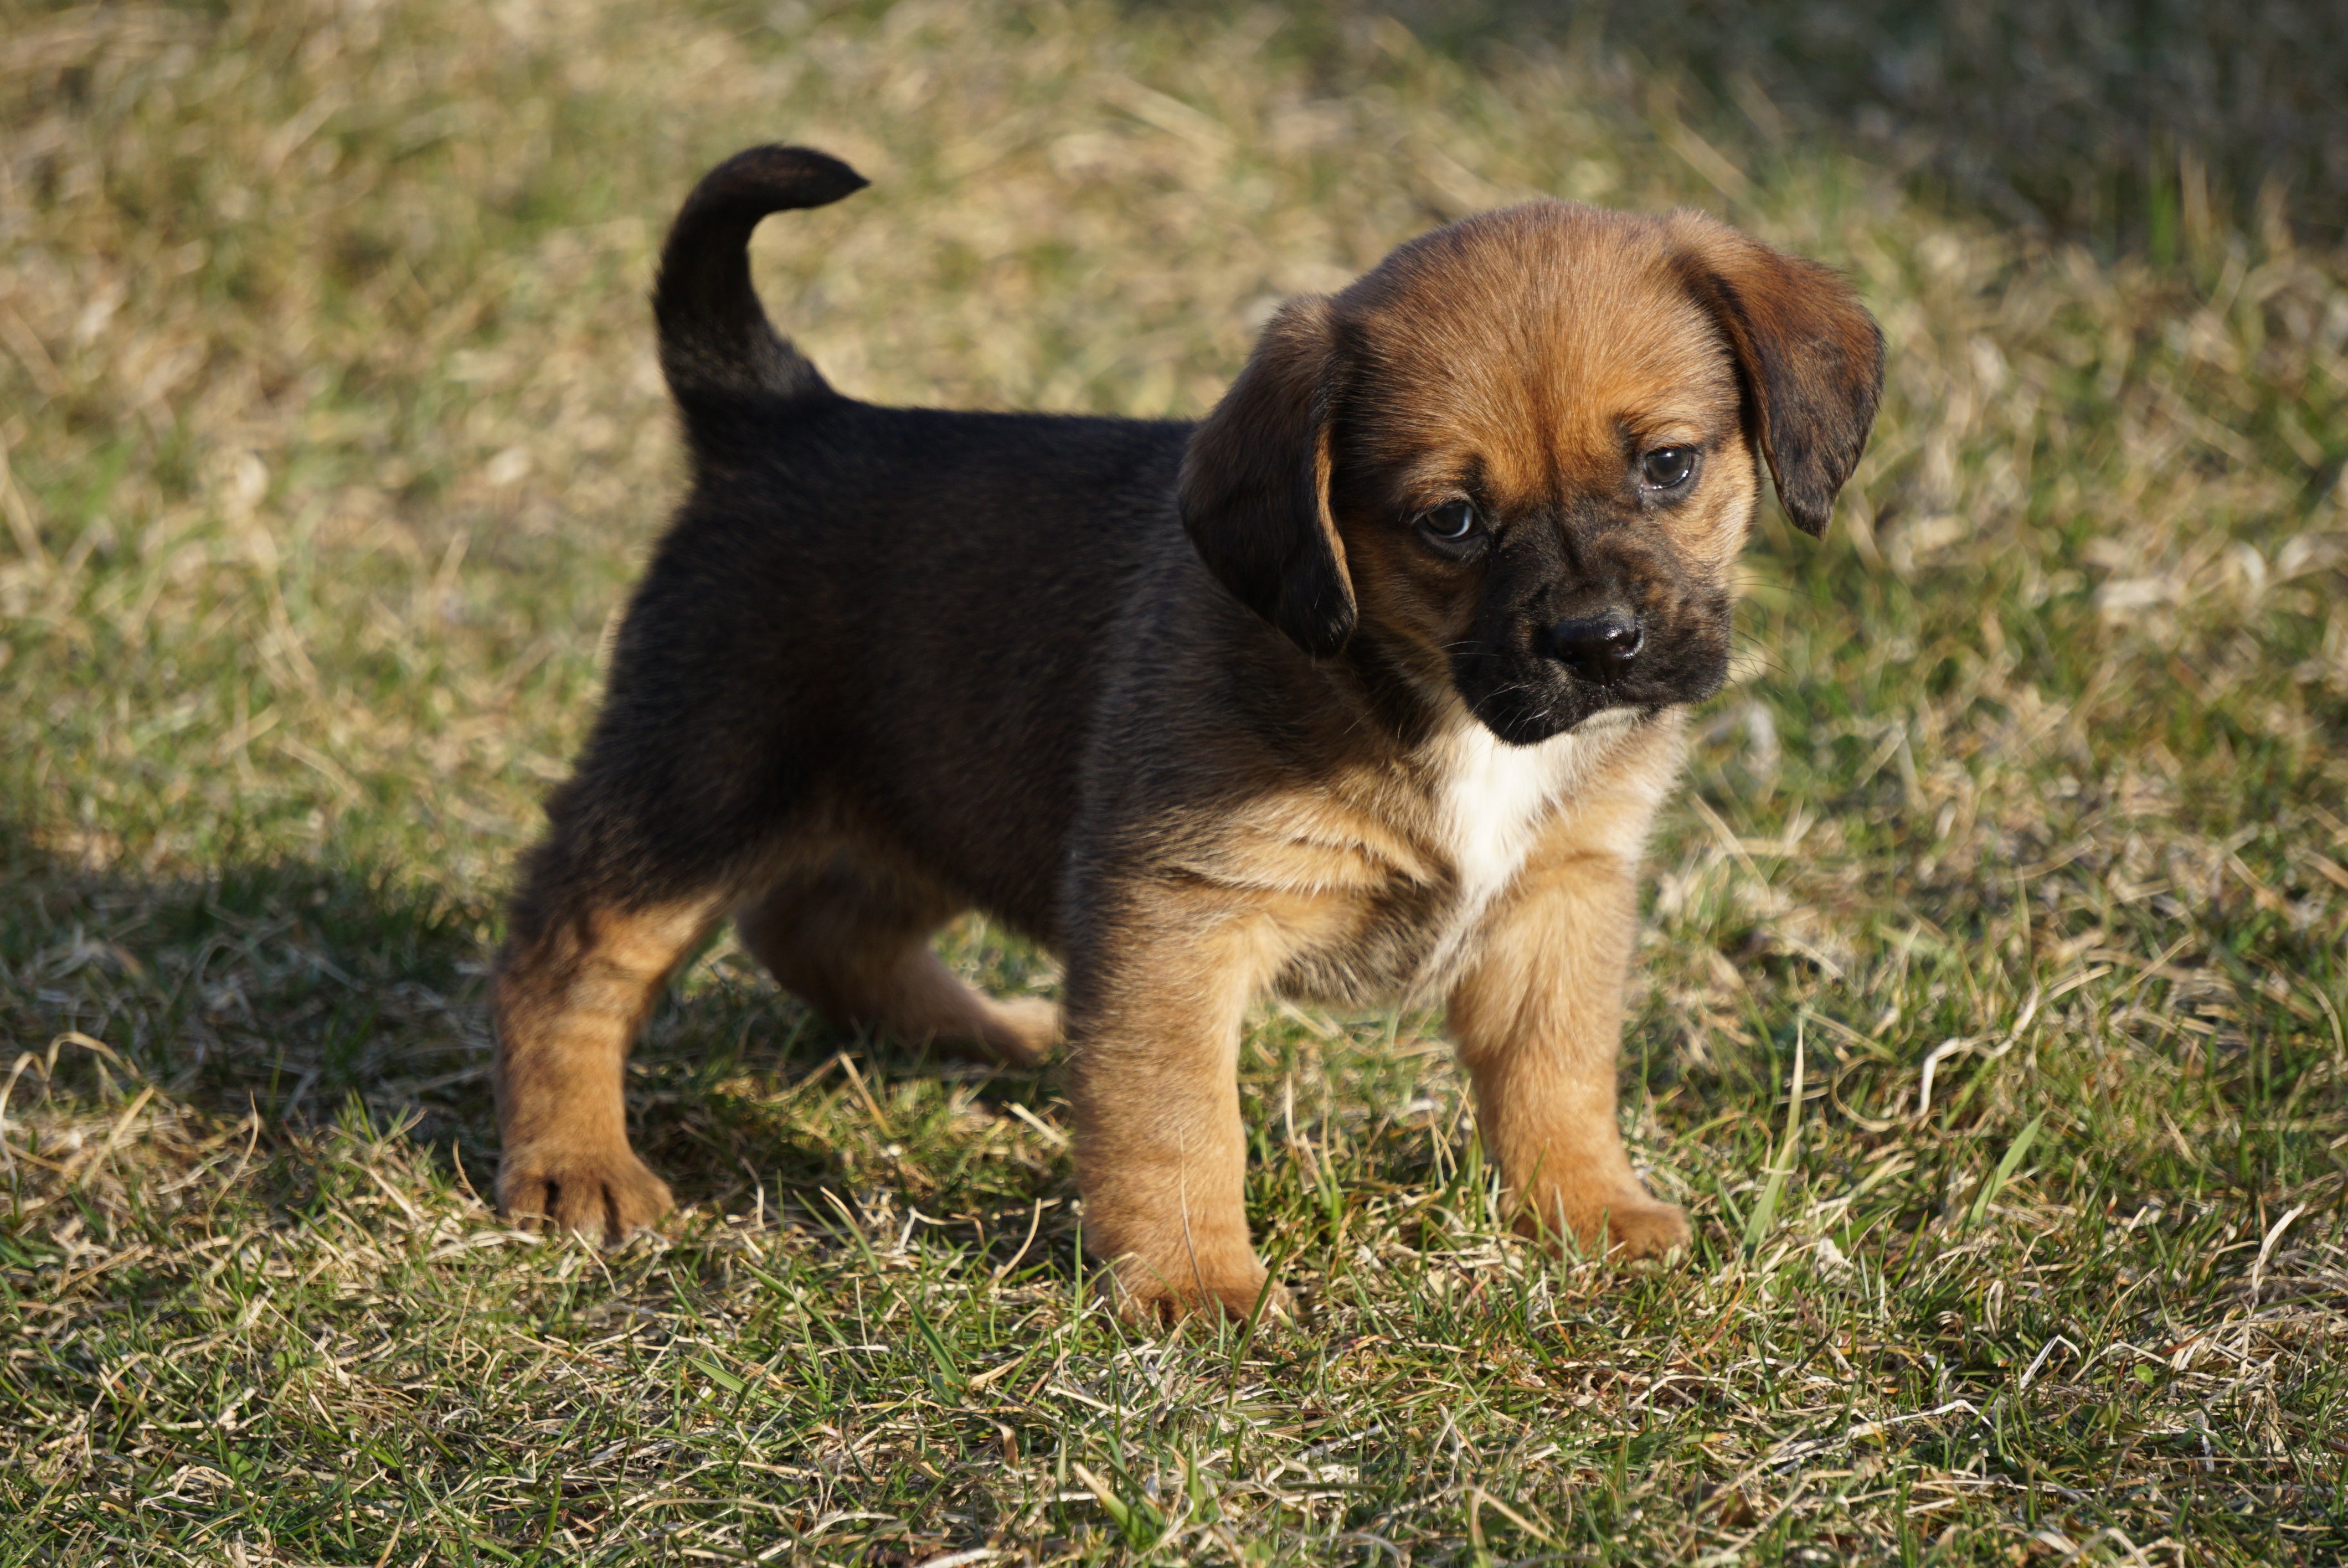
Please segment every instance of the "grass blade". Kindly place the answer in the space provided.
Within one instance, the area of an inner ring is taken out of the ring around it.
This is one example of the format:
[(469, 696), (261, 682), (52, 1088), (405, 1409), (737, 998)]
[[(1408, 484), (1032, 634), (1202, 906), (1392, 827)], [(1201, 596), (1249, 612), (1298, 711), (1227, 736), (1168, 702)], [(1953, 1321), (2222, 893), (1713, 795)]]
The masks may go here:
[(1792, 1170), (1798, 1144), (1805, 1076), (1806, 1020), (1797, 1018), (1797, 1038), (1791, 1080), (1786, 1134), (1778, 1157), (1772, 1163), (1764, 1190), (1746, 1223), (1743, 1243), (1748, 1252), (1756, 1250), (1772, 1228), (1786, 1182)]
[(2027, 1124), (2011, 1143), (1991, 1176), (1984, 1182), (1967, 1215), (1966, 1227), (1971, 1228), (1982, 1223), (1991, 1204), (2025, 1159), (2045, 1119), (2045, 1113), (2042, 1112)]

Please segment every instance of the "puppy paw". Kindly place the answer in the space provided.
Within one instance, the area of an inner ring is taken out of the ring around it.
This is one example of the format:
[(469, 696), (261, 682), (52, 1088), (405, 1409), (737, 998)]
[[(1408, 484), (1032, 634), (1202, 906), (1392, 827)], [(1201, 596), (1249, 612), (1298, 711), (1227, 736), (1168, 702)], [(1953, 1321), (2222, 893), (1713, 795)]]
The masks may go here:
[(1127, 1322), (1145, 1326), (1169, 1326), (1187, 1318), (1220, 1317), (1235, 1324), (1288, 1318), (1293, 1310), (1290, 1293), (1276, 1283), (1268, 1283), (1268, 1272), (1258, 1265), (1210, 1273), (1184, 1267), (1180, 1276), (1127, 1259), (1120, 1260), (1113, 1275), (1117, 1310)]
[(675, 1204), (668, 1186), (628, 1150), (590, 1151), (525, 1147), (503, 1157), (496, 1187), (499, 1211), (523, 1226), (577, 1234), (615, 1245), (637, 1230), (653, 1227)]
[(1570, 1198), (1556, 1194), (1547, 1200), (1550, 1214), (1569, 1216), (1560, 1223), (1543, 1224), (1539, 1213), (1529, 1204), (1515, 1225), (1519, 1235), (1540, 1238), (1559, 1251), (1574, 1245), (1588, 1255), (1601, 1255), (1615, 1264), (1669, 1257), (1690, 1247), (1693, 1234), (1681, 1207), (1655, 1200), (1635, 1185), (1598, 1198)]
[(1048, 1055), (1060, 1036), (1061, 1012), (1057, 1004), (1040, 997), (1024, 997), (990, 1003), (988, 1022), (981, 1041), (987, 1051), (1004, 1065), (1022, 1069), (1039, 1066)]
[(941, 1058), (980, 1066), (1008, 1068), (1018, 1071), (1042, 1066), (1059, 1037), (1060, 1008), (1046, 999), (1027, 997), (1001, 1001), (973, 996), (968, 1015), (925, 1030), (901, 1023), (883, 1025), (904, 1040), (922, 1040)]
[(1683, 1208), (1640, 1194), (1617, 1200), (1606, 1210), (1604, 1250), (1610, 1259), (1622, 1262), (1666, 1257), (1686, 1251), (1692, 1244), (1692, 1232)]

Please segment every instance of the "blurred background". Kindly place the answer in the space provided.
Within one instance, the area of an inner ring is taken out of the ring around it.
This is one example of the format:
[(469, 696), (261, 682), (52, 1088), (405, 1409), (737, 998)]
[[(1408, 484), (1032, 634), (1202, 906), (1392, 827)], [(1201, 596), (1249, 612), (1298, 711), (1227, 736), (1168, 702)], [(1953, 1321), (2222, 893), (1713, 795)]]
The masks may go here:
[(2348, 217), (2348, 128), (2338, 57), (2348, 43), (2348, 15), (2337, 6), (2288, 0), (2209, 6), (2176, 0), (2057, 0), (2057, 4), (1527, 5), (1470, 0), (1465, 5), (1390, 9), (1416, 30), (1472, 56), (1534, 37), (1592, 56), (1609, 54), (1649, 80), (1693, 86), (1692, 111), (1716, 123), (1723, 108), (1743, 108), (1764, 132), (1781, 128), (1844, 148), (1899, 173), (1909, 190), (1942, 207), (1957, 203), (2028, 232), (2174, 261), (2183, 224), (2256, 221), (2262, 200), (2317, 243), (2337, 243)]

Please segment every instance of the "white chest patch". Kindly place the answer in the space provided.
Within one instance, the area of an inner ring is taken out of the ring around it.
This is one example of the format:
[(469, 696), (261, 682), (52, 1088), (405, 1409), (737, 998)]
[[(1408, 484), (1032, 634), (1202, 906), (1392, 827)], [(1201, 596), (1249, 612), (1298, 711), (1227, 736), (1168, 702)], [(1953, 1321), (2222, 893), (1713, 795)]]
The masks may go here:
[(1414, 991), (1444, 986), (1490, 905), (1511, 886), (1539, 835), (1593, 755), (1606, 749), (1606, 739), (1578, 733), (1561, 735), (1532, 747), (1516, 747), (1501, 742), (1479, 723), (1469, 723), (1446, 738), (1437, 757), (1437, 852), (1448, 860), (1457, 893), (1419, 967)]
[(1463, 728), (1451, 741), (1440, 801), (1443, 838), (1458, 887), (1459, 915), (1469, 925), (1488, 903), (1512, 882), (1536, 835), (1570, 780), (1581, 742), (1574, 734), (1560, 735), (1534, 747), (1508, 746), (1479, 724)]

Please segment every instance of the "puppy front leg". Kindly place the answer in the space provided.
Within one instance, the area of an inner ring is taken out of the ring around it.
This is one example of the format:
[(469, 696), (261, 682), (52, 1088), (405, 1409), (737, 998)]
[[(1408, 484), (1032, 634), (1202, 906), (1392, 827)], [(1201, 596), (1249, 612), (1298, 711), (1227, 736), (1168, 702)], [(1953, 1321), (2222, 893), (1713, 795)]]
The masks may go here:
[(1509, 905), (1494, 912), (1478, 958), (1449, 998), (1449, 1022), (1459, 1054), (1471, 1073), (1483, 1141), (1498, 1163), (1520, 1231), (1574, 1235), (1583, 1246), (1631, 1257), (1661, 1255), (1687, 1244), (1691, 1235), (1683, 1211), (1649, 1196), (1631, 1169), (1617, 1122), (1617, 1066), (1625, 984), (1636, 931), (1635, 864), (1613, 854), (1565, 845), (1527, 868)]
[[(1253, 1254), (1244, 1206), (1245, 1141), (1235, 1072), (1244, 1009), (1265, 970), (1248, 922), (1225, 919), (1208, 931), (1193, 917), (1117, 919), (1086, 954), (1073, 954), (1067, 987), (1072, 1091), (1077, 1123), (1076, 1152), (1086, 1248), (1113, 1270), (1121, 1311), (1128, 1317), (1170, 1319), (1200, 1310), (1246, 1318), (1265, 1295), (1266, 1272)], [(1277, 1309), (1286, 1299), (1275, 1286), (1266, 1306)]]

